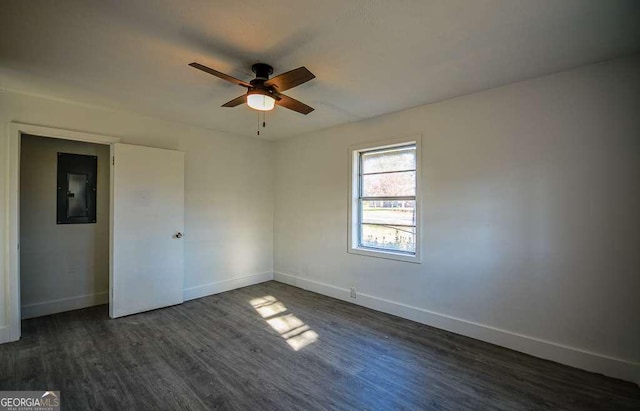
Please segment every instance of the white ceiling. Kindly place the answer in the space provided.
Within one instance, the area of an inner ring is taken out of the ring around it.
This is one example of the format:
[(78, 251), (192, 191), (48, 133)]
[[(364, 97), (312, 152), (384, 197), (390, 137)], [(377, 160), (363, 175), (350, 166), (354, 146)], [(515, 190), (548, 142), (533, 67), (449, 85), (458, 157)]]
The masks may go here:
[(241, 135), (256, 136), (257, 112), (243, 106), (232, 109), (219, 107), (245, 90), (187, 66), (194, 60), (247, 81), (254, 77), (249, 66), (257, 61), (272, 64), (276, 74), (304, 65), (318, 78), (285, 93), (316, 108), (308, 117), (280, 108), (267, 114), (268, 124), (260, 138), (284, 138), (493, 87), (639, 51), (640, 47), (640, 0), (458, 0), (424, 1), (395, 0), (197, 1), (173, 0), (136, 1), (74, 0), (43, 1), (3, 0), (0, 6), (0, 88), (14, 90), (132, 111)]

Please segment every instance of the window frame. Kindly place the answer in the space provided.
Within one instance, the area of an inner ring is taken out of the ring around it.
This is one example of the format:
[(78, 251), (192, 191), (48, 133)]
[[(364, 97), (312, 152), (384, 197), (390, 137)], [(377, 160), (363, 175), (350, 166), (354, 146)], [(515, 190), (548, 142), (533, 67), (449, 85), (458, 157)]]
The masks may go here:
[[(409, 137), (372, 142), (350, 146), (348, 152), (350, 176), (349, 180), (348, 217), (348, 253), (414, 263), (422, 263), (422, 254), (421, 250), (422, 246), (421, 224), (422, 212), (421, 153), (421, 134)], [(416, 177), (415, 210), (416, 215), (415, 254), (404, 252), (366, 247), (359, 245), (362, 215), (359, 204), (361, 196), (360, 171), (361, 153), (400, 147), (409, 145), (415, 145), (416, 159)]]

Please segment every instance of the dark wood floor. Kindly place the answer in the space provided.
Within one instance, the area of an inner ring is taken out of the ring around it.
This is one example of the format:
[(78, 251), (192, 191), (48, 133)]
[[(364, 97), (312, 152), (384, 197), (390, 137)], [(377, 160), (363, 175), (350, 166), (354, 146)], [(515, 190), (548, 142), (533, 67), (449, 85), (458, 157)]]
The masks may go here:
[(262, 284), (188, 302), (182, 305), (115, 320), (108, 319), (107, 306), (102, 306), (23, 321), (23, 340), (0, 346), (0, 390), (61, 390), (63, 409), (305, 409), (489, 409), (496, 410), (539, 409), (640, 409), (640, 388), (636, 385), (571, 368), (274, 282)]

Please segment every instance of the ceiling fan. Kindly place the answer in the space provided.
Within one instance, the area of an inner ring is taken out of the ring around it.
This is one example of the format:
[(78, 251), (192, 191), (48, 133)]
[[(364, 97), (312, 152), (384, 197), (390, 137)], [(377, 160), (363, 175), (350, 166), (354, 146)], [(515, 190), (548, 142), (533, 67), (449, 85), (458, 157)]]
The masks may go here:
[(262, 63), (257, 63), (252, 66), (252, 71), (256, 74), (256, 78), (248, 82), (243, 81), (198, 63), (194, 62), (189, 64), (190, 66), (240, 86), (248, 88), (246, 94), (236, 98), (222, 105), (222, 107), (235, 107), (244, 103), (254, 109), (262, 111), (268, 111), (273, 109), (276, 104), (302, 114), (308, 114), (315, 109), (297, 100), (282, 94), (283, 91), (290, 89), (311, 80), (316, 77), (305, 67), (300, 67), (269, 79), (269, 76), (273, 73), (273, 69), (270, 65)]

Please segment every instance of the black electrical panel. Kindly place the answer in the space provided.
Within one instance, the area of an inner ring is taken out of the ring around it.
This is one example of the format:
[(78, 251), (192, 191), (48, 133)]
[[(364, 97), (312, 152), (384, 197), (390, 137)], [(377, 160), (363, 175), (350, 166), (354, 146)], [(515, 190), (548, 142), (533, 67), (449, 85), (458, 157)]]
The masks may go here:
[(62, 153), (58, 153), (57, 184), (57, 224), (84, 224), (96, 222), (97, 169), (97, 156)]

